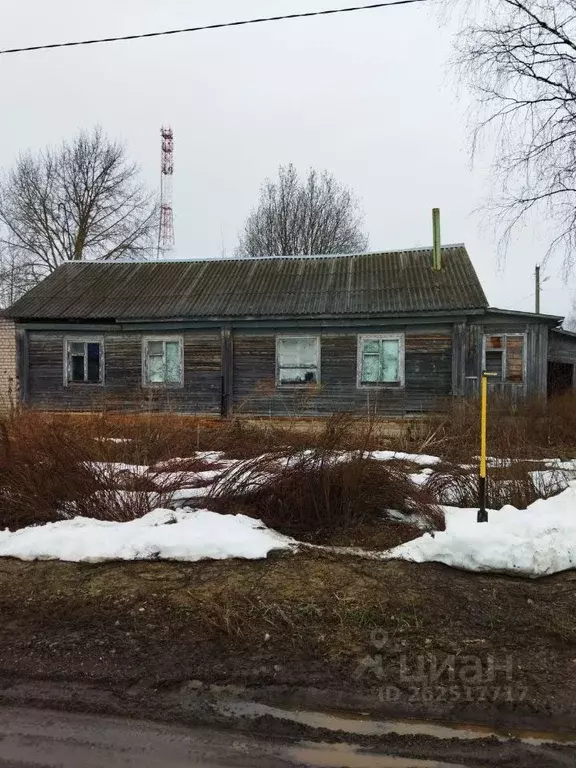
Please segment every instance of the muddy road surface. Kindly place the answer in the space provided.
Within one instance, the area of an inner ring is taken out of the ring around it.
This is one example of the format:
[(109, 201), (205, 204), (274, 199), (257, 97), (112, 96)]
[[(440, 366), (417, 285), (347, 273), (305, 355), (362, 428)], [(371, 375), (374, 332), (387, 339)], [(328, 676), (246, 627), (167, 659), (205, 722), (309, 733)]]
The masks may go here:
[(316, 766), (320, 768), (471, 768), (492, 766), (554, 768), (573, 768), (576, 752), (567, 744), (486, 738), (432, 738), (424, 734), (397, 734), (384, 740), (357, 728), (350, 732), (311, 727), (303, 723), (293, 723), (282, 737), (272, 721), (261, 721), (257, 734), (247, 731), (244, 724), (231, 722), (228, 727), (187, 727), (136, 720), (48, 710), (0, 707), (0, 768), (181, 768), (272, 768), (286, 766)]

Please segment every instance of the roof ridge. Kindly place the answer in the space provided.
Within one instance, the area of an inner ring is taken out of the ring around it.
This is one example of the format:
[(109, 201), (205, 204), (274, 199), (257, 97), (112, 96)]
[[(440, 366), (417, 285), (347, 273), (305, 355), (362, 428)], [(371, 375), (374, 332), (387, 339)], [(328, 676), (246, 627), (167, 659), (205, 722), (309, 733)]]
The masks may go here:
[[(240, 262), (255, 261), (300, 260), (343, 258), (409, 253), (431, 253), (433, 249), (431, 245), (384, 250), (366, 251), (351, 253), (269, 256), (247, 257), (234, 256), (230, 257), (204, 257), (200, 258), (188, 257), (169, 259), (137, 259), (127, 258), (123, 259), (77, 260), (63, 262), (63, 264), (77, 264), (81, 265), (92, 264), (106, 265), (117, 264), (158, 264), (181, 263), (216, 262), (227, 262), (236, 261)], [(466, 248), (465, 243), (451, 243), (442, 245), (442, 250), (461, 248)]]

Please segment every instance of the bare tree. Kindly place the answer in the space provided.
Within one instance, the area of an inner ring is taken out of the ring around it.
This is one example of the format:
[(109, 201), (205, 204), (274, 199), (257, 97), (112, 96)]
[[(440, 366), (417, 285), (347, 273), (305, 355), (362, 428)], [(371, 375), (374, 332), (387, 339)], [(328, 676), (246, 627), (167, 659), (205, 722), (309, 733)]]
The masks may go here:
[(573, 296), (570, 310), (564, 321), (562, 325), (563, 328), (572, 332), (576, 332), (576, 297)]
[(25, 261), (12, 249), (6, 247), (0, 242), (0, 307), (4, 308), (9, 306), (28, 290), (34, 286), (37, 281), (32, 267)]
[(576, 0), (487, 0), (479, 4), (467, 3), (467, 26), (457, 38), (457, 61), (478, 99), (479, 111), (474, 137), (474, 148), (481, 133), (487, 132), (497, 138), (494, 168), (498, 191), (490, 207), (504, 226), (505, 237), (530, 216), (538, 216), (553, 228), (548, 253), (560, 249), (564, 254), (564, 266), (569, 269), (574, 266), (573, 250), (576, 245)]
[(157, 225), (157, 208), (153, 198), (138, 180), (138, 168), (127, 159), (124, 145), (110, 141), (98, 127), (90, 133), (81, 133), (70, 143), (65, 143), (57, 149), (46, 149), (35, 156), (30, 153), (20, 156), (14, 168), (0, 179), (0, 241), (8, 255), (9, 265), (36, 281), (66, 261), (97, 259), (112, 259), (134, 255), (146, 256), (151, 250)]
[(363, 231), (363, 218), (356, 199), (351, 191), (336, 181), (327, 171), (319, 172), (311, 168), (305, 180), (300, 180), (294, 165), (280, 166), (277, 181), (267, 179), (262, 187), (258, 206), (248, 217), (236, 251), (238, 255), (255, 257), (268, 256), (350, 253), (365, 250), (367, 246), (367, 238)]

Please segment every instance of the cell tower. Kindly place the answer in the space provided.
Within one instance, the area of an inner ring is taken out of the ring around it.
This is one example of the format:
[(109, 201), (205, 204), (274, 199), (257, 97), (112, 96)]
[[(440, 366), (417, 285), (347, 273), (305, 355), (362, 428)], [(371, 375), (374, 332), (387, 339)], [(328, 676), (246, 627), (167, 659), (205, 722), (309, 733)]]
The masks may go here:
[(173, 132), (170, 127), (161, 127), (162, 142), (161, 147), (161, 192), (160, 217), (157, 258), (161, 258), (173, 250), (175, 242), (173, 212), (173, 184), (174, 164), (173, 159), (174, 145)]

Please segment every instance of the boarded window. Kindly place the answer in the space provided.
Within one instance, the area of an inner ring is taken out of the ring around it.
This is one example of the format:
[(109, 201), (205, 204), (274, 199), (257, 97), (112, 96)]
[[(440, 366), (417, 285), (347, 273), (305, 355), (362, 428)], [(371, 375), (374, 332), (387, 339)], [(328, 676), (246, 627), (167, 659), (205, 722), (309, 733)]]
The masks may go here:
[(486, 335), (485, 340), (485, 371), (495, 375), (496, 380), (514, 383), (524, 383), (524, 335)]
[(76, 383), (101, 384), (103, 380), (103, 355), (102, 351), (103, 345), (101, 341), (91, 340), (66, 340), (66, 379), (67, 383)]
[(523, 382), (524, 376), (524, 336), (506, 336), (506, 380), (512, 382), (519, 383)]
[(385, 336), (381, 337), (361, 337), (359, 344), (359, 353), (360, 357), (359, 364), (360, 369), (359, 382), (362, 385), (400, 384), (402, 380), (401, 362), (402, 358), (402, 338), (398, 336), (391, 337)]
[(181, 385), (183, 381), (183, 366), (182, 343), (181, 339), (144, 339), (144, 384), (149, 385)]
[(277, 337), (277, 380), (280, 385), (294, 385), (317, 384), (319, 380), (320, 352), (319, 337)]

